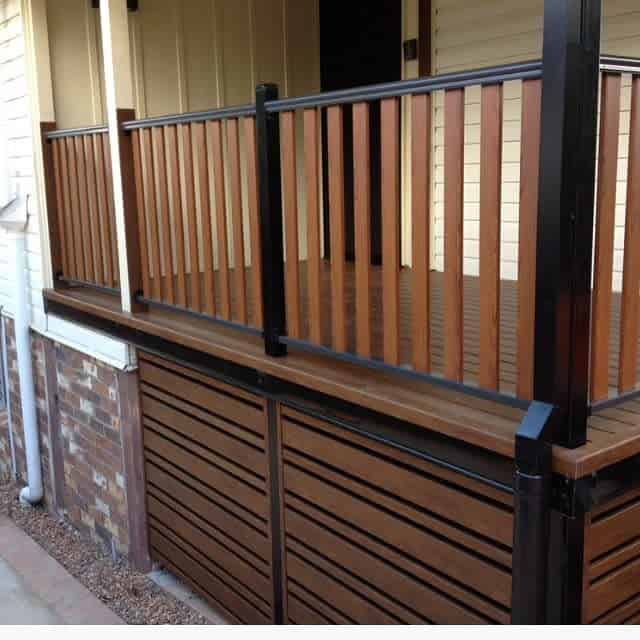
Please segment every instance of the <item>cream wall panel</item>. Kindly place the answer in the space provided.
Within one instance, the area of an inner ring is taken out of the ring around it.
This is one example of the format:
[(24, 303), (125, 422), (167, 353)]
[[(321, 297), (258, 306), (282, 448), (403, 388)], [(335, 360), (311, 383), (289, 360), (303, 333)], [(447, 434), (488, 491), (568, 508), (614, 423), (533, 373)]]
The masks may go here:
[[(34, 131), (39, 129), (36, 102), (32, 99), (38, 90), (24, 54), (32, 55), (33, 31), (26, 28), (29, 23), (20, 13), (21, 0), (0, 0), (0, 121), (6, 124), (0, 128), (5, 131), (5, 143), (0, 145), (6, 156), (0, 164), (3, 170), (0, 179), (9, 179), (9, 193), (19, 192), (29, 196), (29, 218), (26, 240), (26, 256), (32, 328), (55, 340), (123, 368), (129, 362), (127, 345), (44, 314), (42, 291), (44, 284), (43, 261), (43, 236), (34, 170)], [(0, 230), (0, 305), (3, 314), (13, 314), (14, 260), (12, 241)], [(94, 18), (87, 12), (82, 19), (76, 22), (77, 29), (76, 36), (88, 27), (85, 18)], [(95, 106), (90, 95), (82, 104), (85, 115)], [(60, 117), (63, 124), (74, 125), (60, 103), (63, 110)], [(70, 8), (55, 0), (55, 11), (65, 11)], [(85, 120), (77, 124), (91, 124)], [(26, 48), (25, 39), (30, 43)]]
[(97, 23), (97, 11), (91, 8), (91, 4), (84, 0), (57, 0), (47, 3), (47, 14), (51, 55), (52, 79), (57, 124), (62, 128), (85, 126), (104, 123), (104, 115), (102, 95), (103, 89), (100, 70), (101, 54)]
[(253, 66), (251, 8), (249, 0), (215, 0), (219, 3), (218, 14), (220, 19), (217, 39), (221, 42), (223, 65), (223, 88), (225, 99), (225, 105), (238, 105), (253, 102), (253, 97), (255, 81), (255, 70)]
[(176, 53), (177, 26), (173, 0), (141, 0), (139, 10), (136, 18), (140, 37), (137, 43), (137, 54), (142, 58), (143, 79), (138, 78), (137, 82), (143, 85), (146, 112), (140, 117), (180, 112), (178, 60)]
[[(434, 73), (440, 74), (472, 68), (540, 58), (542, 52), (543, 0), (488, 0), (482, 3), (471, 0), (434, 0)], [(519, 199), (519, 178), (521, 83), (515, 82), (505, 88), (504, 119), (502, 238), (502, 257), (501, 272), (503, 278), (516, 278), (518, 253), (517, 230)], [(480, 127), (479, 89), (473, 88), (466, 91), (465, 130), (465, 218), (464, 231), (465, 271), (471, 275), (479, 272), (478, 248), (479, 244), (479, 155)], [(640, 4), (635, 0), (604, 0), (603, 38), (602, 53), (640, 57)], [(435, 101), (434, 176), (434, 244), (433, 267), (443, 269), (444, 130), (443, 96), (437, 95)], [(620, 288), (623, 248), (626, 189), (626, 157), (628, 153), (628, 137), (630, 102), (630, 78), (623, 78), (618, 195), (617, 200), (614, 288)]]
[[(287, 41), (285, 31), (285, 18), (284, 14), (285, 4), (282, 0), (261, 0), (252, 2), (253, 14), (252, 22), (253, 32), (254, 76), (256, 84), (268, 82), (278, 84), (282, 92), (286, 94), (286, 74), (287, 62), (285, 54), (285, 48)], [(310, 56), (301, 52), (302, 59), (308, 62)], [(282, 34), (282, 36), (274, 36), (274, 34)], [(310, 49), (309, 44), (306, 51)]]
[(192, 0), (181, 4), (182, 15), (185, 79), (188, 102), (185, 109), (195, 111), (209, 109), (219, 105), (217, 86), (217, 73), (215, 55), (215, 26), (213, 6), (211, 0)]

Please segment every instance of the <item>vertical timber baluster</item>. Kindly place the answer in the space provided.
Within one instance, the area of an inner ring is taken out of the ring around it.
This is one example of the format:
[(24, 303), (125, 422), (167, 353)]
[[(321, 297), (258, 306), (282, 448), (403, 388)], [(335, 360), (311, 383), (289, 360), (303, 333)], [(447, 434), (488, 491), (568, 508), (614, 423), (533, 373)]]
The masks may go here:
[(463, 380), (464, 351), (463, 306), (463, 198), (464, 164), (464, 89), (455, 89), (446, 92), (445, 97), (445, 206), (444, 307), (445, 318), (444, 337), (444, 375), (451, 380), (459, 382)]
[(356, 350), (358, 355), (364, 358), (370, 358), (372, 353), (371, 310), (371, 163), (370, 118), (369, 104), (364, 102), (353, 105), (353, 153), (355, 234), (356, 308)]
[(629, 160), (627, 184), (627, 204), (625, 226), (623, 280), (621, 310), (620, 343), (620, 358), (618, 388), (620, 394), (633, 390), (637, 382), (637, 363), (639, 322), (640, 256), (640, 196), (640, 160), (640, 76), (634, 75), (632, 81), (632, 97), (630, 127)]
[(609, 380), (610, 343), (614, 246), (619, 134), (620, 110), (621, 74), (616, 73), (604, 73), (602, 81), (602, 96), (601, 105), (596, 224), (591, 339), (591, 375), (590, 395), (593, 402), (608, 398)]
[(413, 366), (418, 371), (427, 372), (431, 370), (430, 281), (430, 241), (431, 149), (431, 95), (425, 94), (412, 96), (412, 256), (412, 336)]
[(480, 369), (479, 382), (481, 386), (489, 390), (498, 391), (500, 383), (499, 366), (500, 356), (500, 264), (502, 161), (503, 93), (501, 84), (481, 87), (481, 166), (480, 195)]
[(519, 224), (518, 263), (518, 314), (517, 397), (526, 400), (533, 400), (533, 374), (535, 323), (536, 236), (537, 231), (540, 149), (541, 105), (542, 84), (540, 80), (528, 80), (523, 82), (522, 93), (522, 115)]

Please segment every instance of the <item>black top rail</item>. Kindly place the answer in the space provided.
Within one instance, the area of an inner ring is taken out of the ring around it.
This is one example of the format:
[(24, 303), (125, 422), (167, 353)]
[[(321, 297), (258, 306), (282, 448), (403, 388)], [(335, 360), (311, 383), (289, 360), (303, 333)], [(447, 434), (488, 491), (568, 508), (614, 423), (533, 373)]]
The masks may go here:
[(601, 56), (601, 71), (612, 72), (632, 73), (635, 74), (640, 73), (640, 58), (636, 58), (620, 56)]
[(154, 117), (138, 120), (124, 122), (122, 126), (124, 131), (130, 131), (154, 127), (220, 120), (234, 118), (255, 116), (256, 110), (254, 103), (245, 105), (181, 114)]
[(107, 125), (98, 125), (94, 126), (64, 129), (50, 131), (45, 134), (46, 139), (49, 140), (95, 134), (103, 134), (108, 133), (109, 130)]
[(496, 84), (513, 80), (538, 79), (542, 77), (542, 63), (537, 61), (492, 67), (470, 71), (432, 76), (416, 79), (399, 81), (390, 83), (383, 83), (350, 89), (321, 93), (309, 96), (267, 102), (265, 106), (268, 113), (284, 112), (303, 108), (324, 107), (334, 105), (377, 100), (386, 98), (428, 93), (443, 90), (459, 89), (474, 85)]

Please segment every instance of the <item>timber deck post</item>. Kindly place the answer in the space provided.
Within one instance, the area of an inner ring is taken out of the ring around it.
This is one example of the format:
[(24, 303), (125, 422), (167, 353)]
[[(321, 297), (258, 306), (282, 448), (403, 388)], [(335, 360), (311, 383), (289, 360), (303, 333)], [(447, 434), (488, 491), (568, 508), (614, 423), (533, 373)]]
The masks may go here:
[(268, 113), (265, 107), (265, 103), (278, 99), (278, 86), (273, 84), (263, 84), (256, 87), (256, 118), (259, 176), (260, 224), (262, 266), (264, 329), (265, 350), (267, 355), (277, 357), (286, 355), (287, 349), (280, 339), (286, 332), (285, 286), (281, 173), (279, 117), (277, 113)]
[[(568, 604), (582, 598), (582, 569), (565, 571), (568, 558), (581, 556), (583, 540), (579, 535), (566, 538), (561, 554), (551, 553), (551, 444), (574, 448), (586, 444), (589, 409), (589, 368), (592, 256), (596, 162), (601, 10), (601, 0), (545, 0), (542, 110), (536, 276), (536, 307), (534, 381), (534, 401), (516, 437), (513, 564), (512, 569), (512, 622), (522, 624), (538, 624), (550, 622), (579, 623), (582, 616), (580, 608)], [(554, 585), (554, 591), (572, 595), (559, 608), (549, 606), (549, 588), (552, 580), (561, 580), (563, 585)]]

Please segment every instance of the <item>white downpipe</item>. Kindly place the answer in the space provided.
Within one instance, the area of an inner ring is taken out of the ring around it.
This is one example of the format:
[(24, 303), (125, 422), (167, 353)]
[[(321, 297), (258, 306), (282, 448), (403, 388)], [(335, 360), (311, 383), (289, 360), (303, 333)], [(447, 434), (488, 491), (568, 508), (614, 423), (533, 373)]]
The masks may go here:
[(30, 314), (28, 296), (26, 245), (26, 232), (16, 232), (14, 236), (15, 262), (15, 335), (22, 410), (28, 485), (20, 493), (21, 502), (35, 505), (43, 499), (43, 489), (41, 469), (39, 437), (36, 409), (36, 402), (31, 349), (30, 330)]

